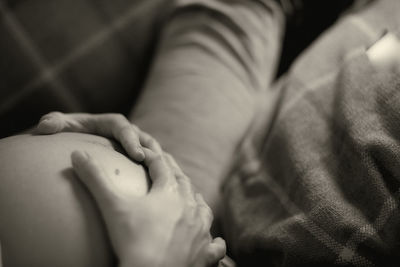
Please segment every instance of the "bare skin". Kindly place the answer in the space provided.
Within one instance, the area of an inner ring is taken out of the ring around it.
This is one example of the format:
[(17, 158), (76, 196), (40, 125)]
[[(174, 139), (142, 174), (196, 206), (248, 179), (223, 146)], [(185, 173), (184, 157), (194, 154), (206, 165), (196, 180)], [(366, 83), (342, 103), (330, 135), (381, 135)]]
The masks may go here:
[(142, 133), (136, 126), (132, 124), (123, 116), (119, 114), (104, 114), (94, 115), (82, 113), (66, 114), (58, 112), (51, 112), (41, 118), (35, 132), (39, 134), (52, 134), (60, 132), (74, 132), (89, 133), (115, 139), (120, 142), (129, 156), (136, 161), (143, 161), (144, 155), (141, 143), (141, 139), (149, 136)]
[[(181, 170), (172, 157), (163, 151), (157, 141), (150, 136), (131, 124), (122, 116), (113, 114), (97, 115), (52, 113), (43, 117), (38, 126), (37, 132), (49, 134), (64, 131), (88, 132), (114, 138), (120, 142), (131, 157), (138, 161), (142, 161), (149, 171), (152, 182), (152, 186), (149, 193), (144, 196), (122, 195), (113, 186), (108, 175), (97, 160), (84, 151), (74, 151), (71, 156), (74, 169), (79, 178), (86, 186), (94, 197), (103, 217), (115, 252), (119, 260), (120, 266), (211, 266), (217, 264), (225, 255), (226, 249), (225, 242), (220, 238), (213, 239), (210, 234), (210, 229), (213, 218), (211, 210), (199, 194), (194, 193), (189, 179)], [(119, 170), (115, 169), (114, 173), (118, 175)]]
[[(94, 266), (115, 266), (115, 258), (112, 252), (112, 247), (99, 209), (90, 193), (80, 181), (72, 167), (71, 156), (72, 152), (79, 149), (88, 153), (99, 162), (121, 194), (132, 194), (138, 196), (143, 196), (147, 194), (151, 183), (143, 164), (134, 163), (122, 153), (122, 149), (116, 144), (105, 138), (88, 134), (72, 133), (61, 133), (53, 135), (19, 135), (0, 140), (0, 239), (2, 239), (4, 266), (38, 266), (42, 267), (51, 266), (73, 266), (77, 267)], [(115, 175), (116, 168), (120, 171), (119, 176)]]
[(117, 256), (120, 260), (120, 266), (210, 266), (222, 259), (225, 253), (225, 243), (221, 238), (212, 239), (209, 232), (212, 220), (212, 213), (200, 195), (193, 193), (188, 179), (179, 169), (172, 157), (158, 150), (156, 143), (152, 150), (144, 148), (145, 156), (145, 163), (148, 167), (153, 183), (150, 193), (144, 197), (130, 197), (122, 196), (108, 183), (109, 179), (98, 163), (94, 159), (82, 152), (76, 152), (72, 154), (73, 165), (78, 175), (82, 181), (89, 189), (98, 203), (109, 233)]

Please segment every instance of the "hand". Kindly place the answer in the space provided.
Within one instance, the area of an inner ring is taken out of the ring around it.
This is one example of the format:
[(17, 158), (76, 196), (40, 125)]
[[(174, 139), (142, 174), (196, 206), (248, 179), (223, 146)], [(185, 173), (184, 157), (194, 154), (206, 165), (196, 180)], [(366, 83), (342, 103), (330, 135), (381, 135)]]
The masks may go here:
[(149, 135), (142, 133), (142, 142), (145, 155), (144, 163), (148, 167), (152, 185), (148, 195), (140, 197), (121, 195), (113, 186), (103, 169), (89, 154), (75, 151), (72, 155), (73, 166), (78, 176), (95, 198), (106, 224), (114, 250), (120, 261), (120, 266), (144, 266), (159, 267), (166, 266), (197, 267), (214, 265), (225, 256), (226, 248), (224, 240), (220, 238), (212, 239), (209, 232), (213, 218), (212, 213), (210, 209), (199, 194), (194, 194), (188, 177), (184, 174), (171, 156), (163, 152), (159, 144)]
[(115, 139), (120, 143), (131, 158), (137, 161), (143, 161), (145, 155), (144, 154), (140, 139), (142, 137), (141, 132), (137, 127), (129, 122), (123, 115), (110, 113), (108, 114), (98, 114), (76, 113), (66, 114), (59, 112), (52, 112), (43, 116), (40, 120), (34, 133), (39, 134), (52, 134), (60, 132), (74, 132), (89, 133)]

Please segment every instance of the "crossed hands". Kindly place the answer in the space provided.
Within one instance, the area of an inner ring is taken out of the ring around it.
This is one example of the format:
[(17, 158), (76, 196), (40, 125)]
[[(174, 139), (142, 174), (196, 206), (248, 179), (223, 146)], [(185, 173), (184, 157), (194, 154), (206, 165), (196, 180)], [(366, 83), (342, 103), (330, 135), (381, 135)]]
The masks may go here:
[(51, 134), (64, 131), (90, 133), (116, 139), (120, 142), (130, 157), (135, 160), (141, 161), (147, 166), (152, 182), (151, 190), (145, 197), (124, 196), (120, 195), (99, 163), (88, 154), (83, 151), (74, 151), (71, 156), (73, 167), (80, 180), (84, 183), (92, 194), (98, 205), (105, 222), (114, 249), (119, 261), (120, 267), (190, 267), (215, 266), (225, 256), (226, 250), (225, 241), (221, 238), (211, 238), (210, 229), (213, 218), (212, 212), (200, 194), (194, 194), (189, 178), (185, 175), (172, 157), (164, 151), (156, 140), (149, 135), (130, 123), (124, 116), (116, 114), (105, 114), (95, 115), (79, 113), (67, 114), (53, 112), (42, 117), (36, 129), (37, 134)]

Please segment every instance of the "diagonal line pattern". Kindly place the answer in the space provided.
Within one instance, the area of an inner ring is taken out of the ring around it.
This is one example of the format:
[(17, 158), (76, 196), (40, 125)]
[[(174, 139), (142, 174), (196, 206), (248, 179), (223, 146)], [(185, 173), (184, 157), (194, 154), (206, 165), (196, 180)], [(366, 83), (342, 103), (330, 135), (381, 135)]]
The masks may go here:
[[(393, 214), (398, 208), (398, 204), (396, 199), (400, 197), (400, 190), (396, 192), (395, 197), (390, 195), (385, 201), (382, 206), (381, 210), (379, 214), (372, 225), (370, 224), (366, 224), (357, 231), (351, 236), (346, 244), (346, 248), (348, 248), (352, 250), (356, 250), (359, 244), (360, 244), (370, 237), (377, 236), (379, 231), (383, 228), (387, 221)], [(342, 251), (337, 258), (336, 263), (341, 264), (345, 264), (351, 262), (352, 258), (341, 256), (346, 253)]]
[(272, 179), (268, 178), (267, 182), (269, 188), (279, 200), (288, 213), (292, 214), (298, 223), (306, 230), (317, 240), (330, 250), (337, 255), (342, 255), (342, 257), (347, 257), (349, 262), (357, 266), (363, 267), (366, 266), (374, 266), (376, 265), (350, 248), (339, 243), (309, 218), (307, 218), (306, 214), (292, 202), (286, 192)]
[[(76, 110), (81, 110), (81, 106), (74, 96), (70, 95), (70, 90), (58, 79), (56, 74), (39, 52), (19, 22), (12, 13), (5, 5), (2, 0), (0, 3), (0, 13), (2, 16), (4, 22), (11, 31), (14, 37), (19, 43), (35, 65), (38, 67), (47, 83), (51, 84), (51, 88), (57, 92), (69, 105), (72, 108)], [(4, 112), (9, 108), (20, 98), (28, 94), (32, 88), (36, 88), (41, 84), (36, 81), (31, 82), (21, 90), (4, 102), (0, 107), (0, 113)]]
[[(136, 5), (134, 5), (124, 14), (98, 32), (94, 34), (87, 39), (79, 46), (74, 49), (59, 61), (50, 66), (45, 64), (30, 42), (27, 48), (29, 53), (33, 55), (35, 62), (37, 61), (41, 63), (41, 73), (36, 77), (29, 81), (23, 88), (13, 95), (3, 101), (3, 103), (0, 107), (0, 114), (9, 109), (22, 98), (36, 89), (42, 84), (50, 82), (54, 83), (54, 77), (59, 74), (80, 58), (88, 53), (106, 41), (115, 33), (116, 29), (122, 28), (132, 21), (133, 18), (138, 17), (142, 13), (154, 7), (150, 0), (148, 1), (138, 9)], [(4, 15), (8, 24), (15, 32), (16, 37), (21, 43), (26, 45), (27, 39), (26, 34), (24, 34), (22, 28), (0, 0), (0, 10)], [(61, 91), (68, 92), (59, 84), (54, 84), (63, 89)], [(78, 105), (76, 107), (80, 109)]]
[[(302, 99), (306, 96), (309, 92), (316, 91), (323, 89), (325, 85), (332, 82), (337, 76), (341, 69), (341, 65), (335, 69), (335, 70), (331, 71), (308, 83), (304, 86), (304, 90), (300, 91), (297, 96), (294, 96), (283, 108), (280, 116), (284, 116), (292, 110), (298, 103)], [(356, 48), (348, 52), (344, 57), (344, 61), (348, 61), (352, 58), (357, 56), (365, 51), (363, 47), (359, 48)]]
[[(298, 95), (293, 97), (283, 108), (279, 116), (284, 118), (288, 112), (302, 99), (311, 91), (316, 91), (323, 87), (321, 86), (332, 81), (337, 75), (340, 70), (340, 65), (339, 68), (324, 75), (306, 85), (304, 90), (298, 93)], [(375, 40), (380, 34), (370, 26), (361, 18), (355, 15), (350, 15), (352, 16), (348, 16), (348, 20), (354, 25), (358, 28), (371, 40)], [(362, 48), (356, 48), (346, 54), (344, 58), (344, 62), (350, 59), (358, 54), (363, 52), (365, 48), (361, 47)]]

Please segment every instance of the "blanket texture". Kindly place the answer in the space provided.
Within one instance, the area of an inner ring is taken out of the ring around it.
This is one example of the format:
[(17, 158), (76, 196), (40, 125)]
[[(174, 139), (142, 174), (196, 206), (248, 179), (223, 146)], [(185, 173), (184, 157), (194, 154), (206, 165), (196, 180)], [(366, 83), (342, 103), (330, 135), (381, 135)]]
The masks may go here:
[(400, 73), (381, 73), (372, 66), (366, 54), (366, 49), (380, 38), (385, 31), (399, 35), (400, 25), (400, 2), (396, 0), (381, 0), (360, 12), (347, 15), (333, 28), (327, 32), (303, 54), (286, 77), (282, 79), (274, 90), (280, 90), (281, 98), (273, 120), (267, 123), (261, 120), (258, 131), (245, 142), (244, 149), (235, 170), (228, 178), (224, 187), (223, 229), (232, 253), (240, 266), (398, 266), (400, 261), (400, 214), (399, 210), (400, 182), (400, 126), (398, 122), (400, 114)]
[[(376, 71), (366, 57), (365, 49), (379, 39), (384, 30), (399, 34), (400, 1), (396, 0), (378, 0), (366, 9), (346, 16), (307, 50), (284, 77), (272, 88), (268, 87), (277, 68), (280, 39), (283, 31), (282, 14), (275, 1), (220, 0), (177, 1), (177, 11), (170, 21), (161, 45), (158, 63), (153, 66), (152, 75), (139, 105), (131, 117), (153, 135), (176, 157), (183, 168), (209, 195), (208, 200), (217, 198), (218, 186), (236, 146), (250, 126), (250, 132), (238, 152), (238, 159), (223, 187), (222, 230), (228, 242), (229, 251), (240, 266), (330, 266), (397, 266), (400, 236), (398, 203), (399, 175), (399, 73), (385, 74)], [(10, 1), (0, 0), (0, 72), (0, 107), (1, 137), (31, 126), (44, 113), (53, 110), (99, 112), (128, 112), (142, 83), (158, 27), (157, 19), (170, 1), (86, 0), (62, 0)], [(249, 126), (254, 115), (260, 114), (254, 125)]]

